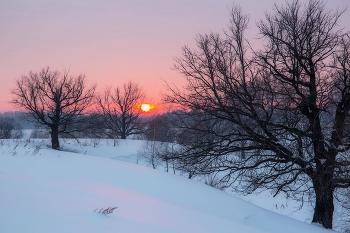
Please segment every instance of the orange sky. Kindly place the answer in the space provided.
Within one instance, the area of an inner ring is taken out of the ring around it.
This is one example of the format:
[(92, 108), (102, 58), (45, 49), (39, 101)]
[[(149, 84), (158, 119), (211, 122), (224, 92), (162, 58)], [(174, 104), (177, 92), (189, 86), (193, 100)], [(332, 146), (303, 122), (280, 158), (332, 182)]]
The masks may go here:
[[(7, 102), (11, 100), (10, 89), (14, 87), (16, 79), (32, 70), (36, 72), (47, 66), (60, 70), (69, 69), (71, 74), (76, 74), (84, 73), (90, 83), (97, 83), (99, 92), (109, 85), (114, 87), (130, 80), (137, 82), (143, 87), (152, 103), (159, 104), (161, 100), (160, 93), (165, 91), (163, 80), (182, 86), (183, 78), (170, 68), (174, 65), (173, 58), (179, 56), (183, 45), (189, 45), (194, 47), (194, 38), (197, 33), (220, 32), (225, 28), (229, 21), (229, 12), (228, 8), (232, 6), (232, 0), (175, 0), (171, 1), (159, 0), (30, 0), (12, 0), (10, 1), (0, 1), (0, 76), (1, 80), (0, 91), (0, 111), (17, 110)], [(281, 0), (239, 0), (234, 2), (240, 4), (245, 12), (251, 14), (251, 28), (247, 37), (257, 37), (255, 22), (264, 15), (264, 10), (270, 10), (273, 6), (273, 2), (282, 3)], [(333, 0), (327, 5), (344, 7), (348, 4), (349, 0)], [(350, 9), (343, 15), (341, 25), (350, 31), (350, 27), (342, 22), (350, 22)]]

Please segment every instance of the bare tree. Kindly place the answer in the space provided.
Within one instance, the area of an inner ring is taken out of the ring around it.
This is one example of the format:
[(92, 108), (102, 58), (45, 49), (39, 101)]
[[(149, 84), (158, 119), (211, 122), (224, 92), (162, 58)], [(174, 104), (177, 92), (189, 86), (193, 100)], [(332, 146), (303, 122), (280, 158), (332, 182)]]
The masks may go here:
[[(165, 98), (169, 102), (179, 104), (192, 113), (197, 113), (201, 122), (206, 128), (197, 128), (186, 125), (189, 129), (214, 135), (214, 140), (202, 140), (196, 143), (184, 144), (177, 158), (184, 168), (190, 168), (198, 174), (222, 173), (220, 181), (249, 193), (261, 188), (273, 190), (277, 194), (281, 192), (304, 201), (304, 195), (314, 198), (315, 202), (313, 222), (321, 223), (325, 228), (332, 228), (334, 191), (338, 188), (346, 188), (350, 186), (349, 159), (347, 152), (349, 148), (348, 124), (350, 104), (350, 56), (349, 38), (338, 27), (339, 18), (344, 11), (327, 11), (322, 1), (311, 0), (304, 6), (297, 0), (280, 7), (276, 5), (274, 12), (258, 23), (261, 35), (265, 42), (264, 49), (259, 52), (248, 53), (249, 44), (243, 34), (248, 25), (248, 17), (242, 13), (239, 7), (234, 6), (231, 12), (230, 26), (223, 37), (217, 34), (201, 35), (196, 38), (198, 50), (193, 50), (184, 46), (182, 57), (176, 59), (175, 68), (186, 77), (188, 83), (184, 91), (170, 86), (170, 94)], [(243, 151), (245, 156), (236, 156)]]
[(137, 153), (139, 153), (139, 157), (143, 159), (150, 165), (152, 165), (153, 169), (156, 169), (159, 165), (163, 165), (165, 162), (165, 166), (166, 172), (169, 172), (169, 169), (172, 168), (174, 175), (176, 171), (175, 163), (174, 165), (173, 160), (174, 162), (173, 157), (176, 153), (176, 145), (173, 143), (162, 141), (149, 141), (147, 140), (141, 148), (141, 150)]
[(125, 139), (131, 135), (135, 134), (139, 134), (143, 133), (143, 124), (140, 123), (139, 118), (141, 111), (137, 108), (137, 104), (139, 104), (144, 99), (145, 95), (143, 91), (138, 84), (130, 81), (122, 86), (124, 87), (118, 87), (114, 89), (109, 88), (105, 89), (104, 95), (97, 97), (98, 108), (97, 109), (97, 113), (103, 116), (105, 126), (107, 130), (106, 133), (110, 138), (118, 138)]
[(22, 76), (20, 79), (16, 80), (16, 87), (11, 91), (14, 96), (12, 103), (14, 104), (23, 110), (27, 111), (32, 118), (27, 119), (43, 125), (50, 129), (51, 139), (53, 149), (59, 149), (59, 134), (67, 134), (69, 135), (80, 129), (75, 127), (74, 125), (82, 114), (91, 106), (95, 91), (96, 85), (89, 87), (86, 86), (86, 81), (84, 75), (75, 76), (70, 76), (68, 70), (61, 73), (58, 71), (51, 71), (49, 67), (48, 67), (37, 73), (30, 72), (28, 76)]

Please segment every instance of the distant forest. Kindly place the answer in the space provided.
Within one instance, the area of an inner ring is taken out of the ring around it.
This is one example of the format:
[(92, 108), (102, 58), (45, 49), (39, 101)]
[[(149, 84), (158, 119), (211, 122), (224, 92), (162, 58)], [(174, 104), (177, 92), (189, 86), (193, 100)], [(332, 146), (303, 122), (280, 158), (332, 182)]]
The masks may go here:
[(29, 129), (42, 128), (44, 127), (38, 124), (39, 125), (37, 125), (32, 122), (27, 121), (24, 117), (24, 116), (26, 113), (25, 112), (15, 111), (8, 111), (10, 112), (6, 112), (0, 113), (0, 119), (3, 120), (10, 120), (14, 122), (15, 124), (19, 124), (21, 129)]

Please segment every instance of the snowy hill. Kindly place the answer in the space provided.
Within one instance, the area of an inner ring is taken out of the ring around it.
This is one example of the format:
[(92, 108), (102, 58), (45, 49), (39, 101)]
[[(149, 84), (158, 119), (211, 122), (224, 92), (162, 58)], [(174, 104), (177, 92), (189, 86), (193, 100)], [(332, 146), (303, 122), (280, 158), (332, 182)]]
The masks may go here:
[[(130, 232), (134, 233), (201, 232), (212, 232), (291, 233), (300, 232), (314, 233), (333, 232), (320, 227), (298, 221), (261, 208), (221, 191), (198, 182), (143, 166), (117, 160), (117, 157), (125, 161), (135, 159), (134, 154), (138, 152), (137, 146), (130, 142), (128, 146), (111, 146), (106, 149), (91, 146), (65, 145), (65, 147), (80, 153), (57, 151), (49, 149), (43, 144), (23, 141), (19, 142), (3, 140), (0, 147), (0, 232), (8, 233), (85, 232)], [(119, 207), (110, 214), (106, 215), (96, 212), (109, 207)]]

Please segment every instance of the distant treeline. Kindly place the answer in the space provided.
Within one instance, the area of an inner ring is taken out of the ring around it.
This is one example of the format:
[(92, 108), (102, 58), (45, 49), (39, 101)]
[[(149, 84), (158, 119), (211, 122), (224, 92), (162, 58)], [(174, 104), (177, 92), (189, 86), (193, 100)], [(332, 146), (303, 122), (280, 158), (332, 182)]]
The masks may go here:
[(28, 113), (17, 111), (10, 111), (6, 112), (0, 113), (0, 119), (2, 120), (11, 121), (20, 125), (21, 129), (29, 129), (42, 128), (42, 126), (36, 124), (25, 119), (25, 115)]

